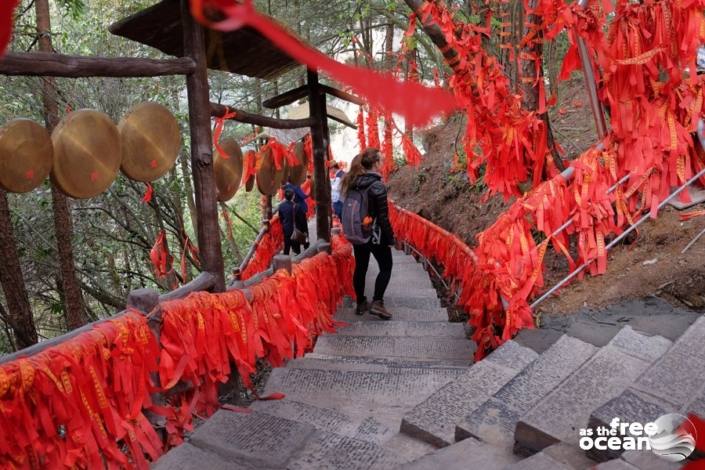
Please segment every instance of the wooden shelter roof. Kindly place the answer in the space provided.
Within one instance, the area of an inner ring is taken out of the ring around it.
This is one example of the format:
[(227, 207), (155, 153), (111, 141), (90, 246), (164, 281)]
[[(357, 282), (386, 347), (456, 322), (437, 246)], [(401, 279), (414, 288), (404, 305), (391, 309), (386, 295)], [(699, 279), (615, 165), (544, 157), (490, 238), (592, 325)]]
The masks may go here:
[[(208, 67), (215, 70), (223, 70), (238, 74), (265, 79), (274, 79), (299, 64), (277, 48), (256, 30), (248, 27), (225, 33), (208, 29), (205, 35)], [(162, 1), (113, 24), (109, 29), (111, 33), (155, 48), (171, 56), (182, 57), (184, 53), (180, 0), (163, 0)]]

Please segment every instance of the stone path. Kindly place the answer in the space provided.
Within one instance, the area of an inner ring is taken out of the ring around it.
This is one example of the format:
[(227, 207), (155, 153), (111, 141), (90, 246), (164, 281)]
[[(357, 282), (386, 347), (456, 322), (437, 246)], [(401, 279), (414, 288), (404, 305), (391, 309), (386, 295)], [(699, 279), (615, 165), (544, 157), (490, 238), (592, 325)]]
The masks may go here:
[[(220, 409), (181, 446), (172, 450), (155, 464), (156, 469), (393, 469), (559, 469), (678, 469), (649, 452), (584, 453), (577, 445), (579, 428), (608, 424), (615, 415), (626, 421), (645, 422), (667, 412), (705, 412), (705, 318), (694, 315), (669, 328), (664, 337), (636, 322), (598, 332), (582, 324), (571, 325), (566, 334), (553, 330), (525, 330), (514, 340), (506, 343), (480, 362), (472, 365), (473, 343), (467, 339), (464, 324), (450, 323), (425, 270), (412, 258), (394, 251), (395, 268), (386, 303), (395, 318), (386, 322), (369, 315), (358, 317), (350, 306), (340, 308), (336, 319), (350, 323), (335, 334), (321, 336), (312, 352), (272, 372), (264, 391), (285, 393), (285, 400), (254, 402), (246, 414)], [(609, 315), (618, 319), (634, 305), (617, 305)], [(371, 292), (376, 267), (373, 261), (367, 283)]]

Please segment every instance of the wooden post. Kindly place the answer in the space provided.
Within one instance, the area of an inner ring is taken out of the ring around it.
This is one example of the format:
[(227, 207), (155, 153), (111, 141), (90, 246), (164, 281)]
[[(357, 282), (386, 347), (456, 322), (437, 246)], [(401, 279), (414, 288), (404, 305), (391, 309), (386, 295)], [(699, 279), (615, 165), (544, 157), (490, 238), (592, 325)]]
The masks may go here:
[(181, 7), (184, 35), (184, 55), (195, 62), (195, 71), (187, 77), (187, 87), (189, 110), (189, 121), (191, 133), (191, 159), (195, 193), (195, 201), (198, 214), (197, 234), (201, 260), (204, 270), (216, 276), (215, 292), (225, 291), (224, 270), (218, 222), (217, 200), (211, 140), (209, 91), (204, 34), (203, 28), (195, 22), (190, 13), (188, 0), (181, 0)]
[(331, 206), (328, 173), (326, 167), (326, 155), (327, 151), (325, 134), (327, 127), (323, 125), (326, 119), (325, 100), (318, 83), (318, 75), (316, 71), (308, 69), (307, 73), (309, 90), (309, 98), (310, 116), (316, 121), (311, 127), (311, 133), (313, 145), (314, 171), (315, 201), (317, 205), (316, 220), (317, 238), (330, 242), (330, 216)]
[(274, 273), (281, 269), (286, 269), (290, 275), (292, 272), (292, 260), (290, 256), (286, 255), (276, 255), (273, 259), (273, 263)]

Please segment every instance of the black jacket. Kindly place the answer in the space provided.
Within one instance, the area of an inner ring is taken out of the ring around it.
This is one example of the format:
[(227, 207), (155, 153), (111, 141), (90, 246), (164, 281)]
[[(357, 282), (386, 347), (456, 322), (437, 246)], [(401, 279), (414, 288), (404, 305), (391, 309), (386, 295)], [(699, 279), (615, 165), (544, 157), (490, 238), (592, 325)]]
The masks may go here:
[(387, 197), (387, 189), (380, 174), (372, 172), (357, 176), (353, 184), (351, 189), (363, 191), (369, 187), (368, 196), (368, 212), (370, 216), (374, 218), (381, 230), (381, 245), (387, 246), (395, 244), (394, 234), (389, 219), (389, 213)]

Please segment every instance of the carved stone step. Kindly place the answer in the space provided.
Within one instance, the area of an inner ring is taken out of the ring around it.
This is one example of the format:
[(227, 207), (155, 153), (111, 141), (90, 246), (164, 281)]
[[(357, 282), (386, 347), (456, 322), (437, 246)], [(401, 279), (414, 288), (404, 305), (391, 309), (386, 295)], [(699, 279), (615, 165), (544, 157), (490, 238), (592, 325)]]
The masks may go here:
[(653, 361), (670, 347), (670, 341), (659, 336), (647, 337), (637, 333), (628, 326), (623, 328), (607, 345), (602, 348), (520, 419), (515, 432), (517, 450), (531, 454), (557, 442), (564, 442), (577, 445), (579, 438), (579, 429), (587, 426), (591, 412), (624, 391)]
[[(280, 469), (341, 468), (362, 469), (385, 469), (400, 463), (399, 457), (373, 443), (315, 429), (312, 425), (257, 412), (241, 413), (219, 410), (192, 435), (190, 443), (204, 451), (217, 455), (220, 459), (230, 463), (245, 465), (255, 468)], [(208, 468), (200, 464), (196, 469)]]
[(399, 420), (404, 412), (425, 399), (437, 389), (457, 378), (467, 368), (432, 365), (407, 367), (354, 363), (338, 363), (319, 361), (318, 365), (298, 363), (303, 367), (291, 367), (273, 370), (265, 389), (265, 393), (282, 392), (290, 399), (337, 410), (348, 415), (373, 416), (379, 421), (390, 427), (398, 427)]
[(379, 422), (372, 417), (348, 415), (333, 409), (324, 408), (290, 399), (263, 401), (254, 401), (249, 408), (261, 413), (265, 413), (274, 416), (312, 425), (317, 429), (377, 444), (381, 444), (391, 439), (396, 432), (391, 430), (383, 424)]
[(579, 447), (567, 444), (559, 443), (548, 447), (541, 451), (510, 466), (506, 467), (506, 470), (584, 470), (594, 467), (595, 462), (591, 461)]
[(469, 469), (492, 470), (501, 470), (518, 461), (518, 457), (513, 455), (509, 450), (484, 443), (474, 439), (470, 438), (437, 451), (402, 467), (405, 470), (465, 470)]
[[(701, 317), (689, 327), (667, 352), (660, 357), (651, 367), (647, 368), (629, 388), (592, 412), (590, 419), (590, 426), (607, 426), (615, 416), (626, 422), (641, 422), (652, 421), (667, 413), (676, 412), (686, 415), (693, 412), (702, 416), (705, 412), (705, 386), (702, 381), (705, 371), (705, 317)], [(615, 451), (592, 452), (593, 458), (600, 460), (619, 457), (619, 452)]]
[(450, 323), (446, 321), (433, 322), (401, 321), (392, 320), (383, 322), (357, 322), (337, 329), (336, 334), (348, 336), (382, 336), (405, 337), (431, 337), (466, 338), (465, 329), (463, 323)]
[[(387, 307), (393, 317), (391, 321), (431, 321), (435, 322), (442, 321), (448, 321), (448, 311), (437, 305), (433, 307), (420, 309), (416, 308), (398, 307), (387, 304)], [(355, 315), (355, 308), (340, 308), (336, 314), (335, 319), (340, 321), (351, 322), (367, 321), (372, 322), (387, 322), (373, 315), (367, 314), (361, 316)]]
[(463, 419), (458, 425), (456, 431), (456, 439), (461, 440), (468, 437), (474, 437), (489, 443), (511, 447), (514, 442), (514, 432), (518, 419), (526, 413), (539, 401), (576, 370), (599, 349), (594, 346), (574, 338), (564, 335), (546, 351), (513, 378), (488, 400)]
[(452, 444), (455, 440), (455, 429), (458, 422), (482, 404), (538, 356), (533, 350), (523, 347), (510, 340), (480, 362), (476, 363), (456, 380), (439, 389), (403, 417), (401, 428), (402, 432), (440, 447)]
[(475, 343), (465, 338), (410, 337), (382, 336), (360, 336), (326, 335), (319, 338), (314, 349), (314, 353), (345, 356), (374, 357), (409, 359), (472, 361)]
[[(464, 358), (460, 360), (438, 360), (406, 358), (390, 358), (354, 356), (342, 356), (313, 353), (309, 353), (304, 357), (287, 362), (287, 367), (300, 367), (305, 364), (308, 368), (315, 368), (322, 363), (349, 363), (379, 365), (397, 367), (425, 367), (431, 365), (449, 367), (449, 366), (467, 368), (472, 365), (472, 358)], [(310, 366), (314, 361), (316, 365)]]
[(152, 470), (201, 470), (205, 469), (212, 470), (249, 470), (252, 468), (246, 464), (230, 461), (213, 452), (199, 448), (189, 443), (184, 443), (169, 451), (150, 466)]

